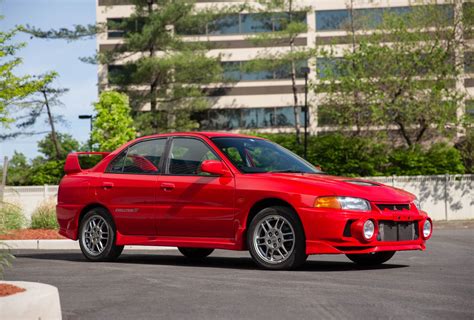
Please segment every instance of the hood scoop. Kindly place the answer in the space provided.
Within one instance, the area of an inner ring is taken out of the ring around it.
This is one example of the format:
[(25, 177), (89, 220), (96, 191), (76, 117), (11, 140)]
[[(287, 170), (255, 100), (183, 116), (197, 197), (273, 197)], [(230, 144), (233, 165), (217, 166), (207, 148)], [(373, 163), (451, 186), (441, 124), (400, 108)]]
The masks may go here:
[(364, 186), (378, 186), (380, 185), (369, 181), (357, 180), (344, 180), (344, 182), (355, 185)]

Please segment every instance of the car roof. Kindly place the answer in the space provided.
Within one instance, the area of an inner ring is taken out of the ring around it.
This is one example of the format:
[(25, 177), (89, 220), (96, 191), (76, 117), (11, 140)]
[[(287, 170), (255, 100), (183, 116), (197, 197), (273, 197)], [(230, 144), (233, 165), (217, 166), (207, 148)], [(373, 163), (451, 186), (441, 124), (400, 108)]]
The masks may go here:
[(235, 133), (221, 132), (174, 132), (170, 133), (157, 134), (153, 135), (145, 136), (139, 138), (140, 140), (146, 138), (158, 137), (177, 136), (203, 136), (209, 138), (223, 137), (248, 138), (259, 138), (254, 136), (242, 134)]

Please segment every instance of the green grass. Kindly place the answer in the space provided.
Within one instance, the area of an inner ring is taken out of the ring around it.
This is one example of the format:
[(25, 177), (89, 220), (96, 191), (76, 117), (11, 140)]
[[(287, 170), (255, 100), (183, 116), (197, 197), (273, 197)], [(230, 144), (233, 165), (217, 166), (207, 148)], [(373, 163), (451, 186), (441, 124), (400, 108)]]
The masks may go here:
[(31, 229), (58, 229), (59, 227), (56, 216), (55, 206), (54, 202), (48, 201), (50, 202), (45, 202), (36, 208), (32, 215), (31, 220)]
[(8, 230), (20, 229), (24, 227), (26, 220), (21, 207), (14, 204), (8, 203), (0, 203), (0, 232), (4, 232)]

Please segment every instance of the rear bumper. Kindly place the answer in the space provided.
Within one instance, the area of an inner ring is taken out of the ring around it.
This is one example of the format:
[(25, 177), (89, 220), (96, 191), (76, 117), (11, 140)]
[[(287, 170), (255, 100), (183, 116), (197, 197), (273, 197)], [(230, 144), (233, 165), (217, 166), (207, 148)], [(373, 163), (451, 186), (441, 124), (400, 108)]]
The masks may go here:
[[(424, 250), (426, 241), (422, 236), (422, 226), (424, 221), (429, 218), (425, 214), (413, 211), (408, 211), (392, 213), (368, 212), (354, 212), (336, 211), (329, 209), (300, 208), (299, 213), (304, 227), (306, 239), (306, 254), (358, 254), (387, 251)], [(413, 239), (400, 241), (381, 241), (382, 239), (377, 240), (379, 231), (378, 226), (381, 221), (399, 223), (414, 223), (415, 234)], [(351, 229), (347, 227), (358, 222), (363, 222), (368, 219), (373, 220), (376, 226), (376, 233), (372, 240), (368, 241), (350, 231)]]
[(59, 234), (60, 234), (68, 238), (73, 240), (77, 240), (78, 228), (78, 218), (81, 206), (75, 205), (62, 205), (58, 204), (56, 207), (56, 211), (59, 228)]

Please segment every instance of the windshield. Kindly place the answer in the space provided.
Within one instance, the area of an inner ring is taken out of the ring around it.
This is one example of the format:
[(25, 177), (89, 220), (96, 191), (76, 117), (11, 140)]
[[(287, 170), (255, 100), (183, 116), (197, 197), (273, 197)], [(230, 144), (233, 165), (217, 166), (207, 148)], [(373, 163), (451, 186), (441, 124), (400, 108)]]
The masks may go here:
[(272, 172), (295, 173), (323, 173), (309, 163), (293, 153), (277, 144), (266, 140), (253, 138), (233, 138), (223, 137), (221, 138), (213, 138), (212, 140), (216, 145), (239, 170), (244, 173), (261, 173)]

